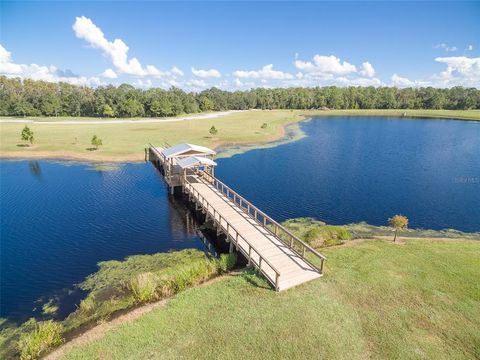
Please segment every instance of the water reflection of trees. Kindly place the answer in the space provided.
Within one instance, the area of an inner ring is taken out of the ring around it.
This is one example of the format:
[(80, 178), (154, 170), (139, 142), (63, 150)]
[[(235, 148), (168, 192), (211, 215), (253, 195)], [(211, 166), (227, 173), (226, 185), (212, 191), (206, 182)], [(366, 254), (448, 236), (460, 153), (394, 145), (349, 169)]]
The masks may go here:
[(37, 161), (30, 161), (29, 164), (29, 168), (31, 173), (36, 177), (41, 177), (42, 173), (40, 163)]

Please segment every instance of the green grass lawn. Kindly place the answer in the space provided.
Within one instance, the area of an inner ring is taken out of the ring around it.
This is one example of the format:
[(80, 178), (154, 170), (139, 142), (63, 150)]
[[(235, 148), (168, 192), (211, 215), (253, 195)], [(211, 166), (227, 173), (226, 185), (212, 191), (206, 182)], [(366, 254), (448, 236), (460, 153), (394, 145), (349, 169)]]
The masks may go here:
[[(150, 144), (161, 145), (167, 142), (171, 144), (189, 142), (212, 147), (227, 143), (253, 143), (272, 140), (282, 136), (284, 124), (298, 121), (300, 117), (294, 113), (286, 111), (267, 111), (265, 112), (251, 112), (235, 113), (219, 118), (160, 123), (118, 124), (70, 124), (66, 125), (34, 124), (28, 124), (34, 133), (35, 143), (33, 147), (21, 147), (20, 134), (25, 124), (4, 123), (0, 124), (0, 153), (27, 157), (39, 155), (50, 155), (54, 157), (76, 157), (95, 160), (144, 160), (144, 148)], [(104, 141), (99, 151), (91, 151), (92, 146), (90, 142), (94, 133)], [(215, 136), (210, 135), (209, 130), (213, 124), (219, 131)], [(263, 123), (269, 124), (265, 129), (260, 128)]]
[(104, 335), (101, 339), (74, 349), (66, 355), (66, 359), (138, 359), (155, 358), (178, 359), (459, 359), (480, 358), (480, 243), (476, 241), (440, 241), (410, 240), (398, 245), (379, 240), (370, 240), (322, 250), (328, 258), (326, 275), (322, 278), (280, 293), (273, 292), (262, 279), (251, 273), (227, 277), (209, 285), (190, 289), (174, 297), (166, 306), (155, 310)]
[[(190, 142), (211, 147), (216, 147), (223, 144), (255, 144), (275, 140), (283, 136), (285, 124), (295, 123), (308, 116), (350, 115), (387, 116), (401, 116), (405, 111), (408, 116), (459, 118), (480, 120), (480, 112), (474, 110), (468, 111), (406, 110), (370, 110), (306, 111), (273, 110), (275, 111), (251, 111), (232, 114), (219, 118), (160, 123), (95, 124), (28, 124), (34, 133), (35, 141), (34, 146), (25, 147), (20, 140), (20, 133), (25, 124), (0, 123), (0, 156), (11, 157), (42, 157), (71, 158), (104, 161), (141, 161), (144, 157), (144, 149), (150, 143), (160, 145), (166, 142), (173, 144), (184, 142)], [(91, 140), (94, 134), (103, 139), (103, 144), (98, 151), (92, 151)], [(209, 129), (213, 124), (219, 131), (215, 136), (209, 135)], [(261, 128), (263, 123), (267, 124), (267, 128)]]

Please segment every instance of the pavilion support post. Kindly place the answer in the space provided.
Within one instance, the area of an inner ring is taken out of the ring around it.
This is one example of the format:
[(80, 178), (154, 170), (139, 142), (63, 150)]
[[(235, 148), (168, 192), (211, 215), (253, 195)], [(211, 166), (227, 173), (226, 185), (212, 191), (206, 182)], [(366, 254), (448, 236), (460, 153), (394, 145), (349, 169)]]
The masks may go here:
[(231, 243), (230, 241), (229, 252), (231, 255), (234, 251), (235, 247), (232, 241)]

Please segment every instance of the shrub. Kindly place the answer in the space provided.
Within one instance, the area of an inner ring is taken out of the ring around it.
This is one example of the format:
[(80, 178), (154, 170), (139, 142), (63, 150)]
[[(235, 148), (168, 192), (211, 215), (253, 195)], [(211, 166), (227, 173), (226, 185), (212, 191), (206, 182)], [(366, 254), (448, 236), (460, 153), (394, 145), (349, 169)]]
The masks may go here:
[(95, 149), (99, 149), (97, 148), (101, 145), (103, 145), (103, 141), (98, 137), (95, 134), (92, 138), (91, 143), (94, 147), (95, 145)]
[(269, 126), (268, 125), (267, 123), (263, 123), (261, 126), (261, 129), (265, 129)]
[(209, 132), (211, 135), (215, 135), (219, 132), (218, 131), (215, 126), (212, 126), (209, 131)]
[(156, 289), (157, 291), (157, 279), (155, 275), (149, 272), (139, 274), (131, 279), (130, 284), (130, 289), (134, 297), (137, 302), (147, 302), (155, 300), (157, 297)]
[(18, 343), (18, 351), (19, 349), (21, 359), (37, 359), (48, 351), (60, 345), (64, 342), (62, 335), (63, 328), (60, 323), (51, 320), (43, 322), (37, 323), (35, 329), (31, 332), (22, 335)]
[(32, 130), (27, 126), (25, 126), (22, 131), (21, 134), (21, 138), (23, 141), (27, 141), (31, 143), (29, 144), (33, 144), (34, 140), (34, 134)]
[(79, 307), (80, 311), (87, 314), (93, 312), (93, 311), (95, 308), (95, 301), (93, 296), (90, 295), (88, 296), (80, 302)]
[(232, 269), (233, 269), (236, 264), (237, 259), (237, 255), (234, 253), (230, 253), (232, 254), (222, 254), (218, 260), (218, 272), (220, 273), (224, 273)]

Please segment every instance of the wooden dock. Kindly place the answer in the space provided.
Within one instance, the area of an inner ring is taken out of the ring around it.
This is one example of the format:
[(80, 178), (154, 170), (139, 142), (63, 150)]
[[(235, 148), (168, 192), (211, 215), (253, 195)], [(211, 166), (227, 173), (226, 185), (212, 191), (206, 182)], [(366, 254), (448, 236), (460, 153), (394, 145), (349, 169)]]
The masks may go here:
[[(183, 171), (175, 181), (179, 181), (183, 192), (188, 199), (195, 204), (196, 209), (204, 213), (207, 221), (212, 221), (219, 234), (224, 234), (231, 250), (239, 251), (246, 257), (250, 265), (258, 269), (278, 292), (322, 276), (325, 257), (305, 243), (233, 190), (208, 172), (197, 169)], [(161, 167), (166, 165), (166, 160), (158, 148), (151, 147), (149, 151), (151, 160)]]

